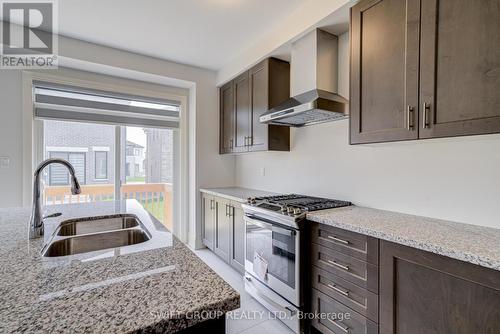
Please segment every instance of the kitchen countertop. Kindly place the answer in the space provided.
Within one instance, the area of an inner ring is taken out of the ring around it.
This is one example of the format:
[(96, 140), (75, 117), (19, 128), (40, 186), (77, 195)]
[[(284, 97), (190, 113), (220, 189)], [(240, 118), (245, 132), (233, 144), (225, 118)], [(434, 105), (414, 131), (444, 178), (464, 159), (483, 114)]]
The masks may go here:
[(259, 190), (240, 187), (224, 187), (222, 188), (201, 188), (200, 191), (208, 194), (225, 198), (239, 202), (243, 203), (246, 202), (247, 198), (252, 197), (256, 197), (277, 195), (277, 193)]
[[(0, 209), (0, 299), (0, 332), (47, 333), (61, 332), (84, 333), (118, 333), (151, 332), (171, 333), (192, 326), (204, 320), (198, 316), (202, 312), (219, 315), (239, 308), (240, 295), (232, 288), (189, 249), (144, 210), (136, 200), (125, 201), (48, 206), (46, 214), (61, 212), (61, 217), (46, 219), (46, 230), (44, 238), (28, 240), (28, 226), (31, 212), (29, 208), (16, 208)], [(133, 213), (143, 222), (148, 221), (147, 227), (155, 229), (153, 237), (141, 251), (131, 246), (94, 252), (80, 256), (72, 255), (70, 261), (60, 258), (45, 258), (41, 256), (42, 247), (60, 222), (73, 218), (119, 214)]]
[[(307, 219), (324, 224), (363, 234), (430, 252), (500, 271), (500, 229), (491, 228), (436, 219), (356, 206), (325, 210), (307, 213)], [(238, 187), (228, 187), (224, 188), (208, 188), (200, 189), (201, 192), (230, 199), (240, 202), (246, 202), (247, 197), (254, 197), (276, 195), (276, 193)]]
[(348, 207), (311, 212), (306, 215), (309, 220), (378, 238), (471, 263), (500, 271), (500, 229), (491, 228), (447, 221), (411, 215), (362, 207), (352, 206)]

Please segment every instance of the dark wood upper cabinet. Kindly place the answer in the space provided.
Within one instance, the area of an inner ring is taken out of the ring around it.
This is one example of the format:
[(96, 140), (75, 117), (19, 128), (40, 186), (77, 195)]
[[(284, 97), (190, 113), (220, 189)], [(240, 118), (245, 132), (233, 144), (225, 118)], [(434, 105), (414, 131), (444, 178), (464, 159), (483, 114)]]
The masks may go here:
[(500, 132), (500, 0), (478, 1), (436, 0), (363, 0), (351, 8), (351, 53), (350, 142), (354, 144), (492, 133)]
[(380, 240), (380, 333), (389, 334), (403, 333), (408, 334), (439, 334), (448, 333), (459, 334), (482, 333), (500, 333), (500, 272), (408, 247)]
[(260, 123), (259, 119), (260, 115), (267, 111), (269, 107), (268, 83), (269, 79), (269, 73), (264, 61), (250, 70), (251, 95), (251, 101), (252, 105), (251, 112), (251, 120), (252, 146), (251, 150), (264, 150), (267, 143), (268, 125)]
[(400, 140), (418, 139), (418, 134), (416, 127), (416, 111), (418, 106), (419, 18), (419, 0), (364, 0), (351, 8), (351, 51), (350, 130), (352, 144)]
[(475, 1), (439, 0), (422, 0), (421, 38), (420, 99), (420, 138), (428, 138), (493, 133), (500, 132), (500, 1), (496, 0)]
[(233, 149), (234, 143), (234, 83), (235, 82), (231, 81), (220, 88), (220, 153), (222, 154), (227, 153), (231, 153)]
[(248, 141), (250, 134), (251, 123), (250, 114), (250, 93), (249, 74), (248, 71), (234, 79), (235, 95), (235, 109), (234, 117), (235, 131), (234, 135), (235, 141), (233, 152), (240, 152), (247, 151)]
[[(220, 153), (238, 153), (252, 151), (265, 151), (269, 150), (282, 151), (288, 151), (290, 147), (290, 127), (262, 124), (258, 119), (263, 113), (288, 99), (290, 90), (290, 67), (288, 62), (272, 58), (268, 58), (220, 88), (221, 103), (220, 107), (221, 127)], [(233, 115), (231, 119), (226, 119), (233, 122), (231, 129), (223, 127), (226, 110), (232, 110)], [(233, 87), (233, 100), (232, 109), (223, 103), (231, 104), (226, 98), (230, 96), (225, 89), (228, 85)], [(233, 145), (230, 151), (224, 148), (226, 138), (233, 139)], [(233, 132), (225, 138), (223, 134), (226, 129)]]
[(267, 150), (284, 151), (288, 151), (290, 143), (289, 138), (290, 128), (285, 126), (269, 125), (260, 123), (259, 117), (268, 110), (277, 106), (289, 98), (290, 94), (290, 66), (288, 62), (283, 61), (273, 58), (269, 58), (254, 66), (250, 71), (251, 95), (251, 136), (250, 140), (249, 151), (263, 151)]

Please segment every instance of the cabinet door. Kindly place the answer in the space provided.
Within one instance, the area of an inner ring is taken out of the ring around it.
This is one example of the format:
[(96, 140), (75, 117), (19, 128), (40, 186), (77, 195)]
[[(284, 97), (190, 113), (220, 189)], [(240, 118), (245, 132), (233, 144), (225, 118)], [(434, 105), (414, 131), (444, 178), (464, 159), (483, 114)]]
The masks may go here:
[(496, 0), (473, 1), (469, 0), (422, 0), (421, 70), (420, 125), (420, 138), (426, 138), (480, 134), (500, 132), (500, 1)]
[(231, 81), (225, 85), (220, 88), (220, 153), (231, 153), (234, 145), (234, 83)]
[(251, 146), (250, 151), (266, 150), (268, 141), (268, 125), (260, 123), (259, 117), (269, 109), (268, 99), (269, 95), (269, 74), (267, 61), (265, 61), (252, 68), (249, 75), (250, 79), (251, 95), (251, 137), (250, 142)]
[(240, 203), (231, 203), (230, 214), (231, 229), (230, 232), (231, 252), (230, 263), (235, 269), (244, 274), (245, 248), (244, 244), (245, 242), (245, 230), (244, 213)]
[(220, 198), (216, 198), (216, 210), (215, 233), (215, 239), (214, 252), (222, 258), (227, 262), (229, 262), (230, 256), (230, 218), (229, 220), (230, 208), (229, 201)]
[(215, 201), (213, 197), (209, 196), (203, 195), (202, 199), (203, 199), (202, 203), (203, 219), (203, 244), (211, 250), (214, 250), (215, 226)]
[(250, 136), (250, 90), (249, 75), (247, 71), (234, 80), (235, 94), (235, 144), (232, 152), (243, 152), (248, 150), (248, 139)]
[(418, 139), (417, 122), (418, 98), (419, 32), (420, 13), (419, 0), (365, 0), (360, 2), (351, 9), (351, 55), (350, 138), (351, 144)]
[(500, 333), (500, 271), (491, 270), (471, 264), (388, 242), (380, 241), (380, 332), (387, 334), (403, 333), (408, 334), (437, 334), (448, 333), (459, 334), (482, 333)]

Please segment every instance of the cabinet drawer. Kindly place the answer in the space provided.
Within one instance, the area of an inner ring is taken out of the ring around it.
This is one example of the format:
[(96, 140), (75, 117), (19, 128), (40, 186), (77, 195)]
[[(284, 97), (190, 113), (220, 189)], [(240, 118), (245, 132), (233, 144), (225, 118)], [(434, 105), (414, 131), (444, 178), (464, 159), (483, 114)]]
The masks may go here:
[(322, 245), (356, 258), (373, 264), (378, 265), (378, 261), (379, 255), (378, 251), (379, 247), (378, 239), (361, 234), (326, 225), (318, 223), (314, 223), (312, 227), (312, 242)]
[(319, 315), (314, 318), (311, 322), (311, 325), (323, 333), (344, 334), (378, 334), (378, 325), (374, 322), (355, 312), (339, 302), (314, 289), (312, 290), (312, 312)]
[(312, 243), (311, 260), (312, 264), (331, 273), (370, 291), (378, 294), (378, 266), (364, 262), (351, 256), (346, 255), (342, 253), (320, 245)]
[(378, 324), (378, 295), (360, 287), (339, 277), (317, 267), (313, 265), (312, 272), (312, 286), (316, 289), (330, 297), (334, 298), (360, 314), (369, 318)]

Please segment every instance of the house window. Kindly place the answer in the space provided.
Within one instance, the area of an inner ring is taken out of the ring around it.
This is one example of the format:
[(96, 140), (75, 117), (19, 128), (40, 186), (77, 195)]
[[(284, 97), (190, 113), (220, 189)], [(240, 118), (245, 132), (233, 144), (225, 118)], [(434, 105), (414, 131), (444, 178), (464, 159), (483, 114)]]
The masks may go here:
[(96, 151), (95, 154), (95, 179), (98, 180), (107, 180), (108, 178), (108, 172), (107, 153), (109, 152), (103, 151)]
[[(43, 132), (43, 152), (37, 152), (38, 158), (58, 157), (68, 160), (75, 168), (77, 177), (81, 183), (86, 185), (78, 195), (71, 195), (69, 174), (65, 167), (51, 164), (44, 175), (45, 186), (43, 192), (44, 205), (134, 199), (160, 221), (172, 230), (173, 177), (162, 178), (164, 175), (173, 176), (173, 155), (168, 156), (161, 154), (162, 148), (157, 146), (159, 137), (172, 142), (180, 121), (180, 105), (175, 101), (136, 96), (126, 96), (116, 93), (41, 82), (33, 82), (34, 110), (34, 118), (41, 123), (34, 130)], [(146, 166), (157, 166), (154, 170), (157, 176), (148, 175)], [(161, 170), (157, 161), (168, 160), (165, 170)], [(155, 136), (155, 143), (151, 144), (151, 135)], [(157, 180), (149, 185), (150, 179)]]
[[(85, 184), (85, 177), (86, 155), (85, 153), (75, 152), (50, 152), (50, 158), (60, 158), (65, 160), (69, 162), (74, 166), (75, 172), (80, 184)], [(66, 167), (58, 164), (52, 164), (49, 168), (49, 186), (65, 186), (70, 184), (70, 176), (68, 171)]]

